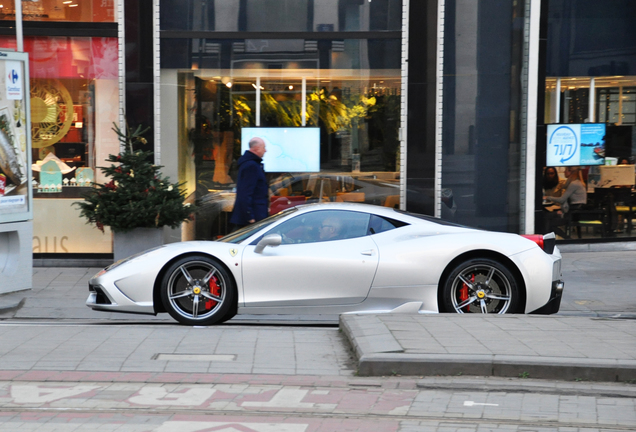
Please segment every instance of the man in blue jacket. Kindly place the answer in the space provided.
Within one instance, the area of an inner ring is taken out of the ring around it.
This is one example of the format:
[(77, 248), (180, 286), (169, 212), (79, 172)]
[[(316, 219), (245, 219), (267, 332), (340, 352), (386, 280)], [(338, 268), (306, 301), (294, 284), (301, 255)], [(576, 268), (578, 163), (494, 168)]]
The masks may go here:
[(233, 211), (230, 221), (237, 228), (239, 228), (263, 219), (268, 216), (268, 203), (269, 199), (268, 190), (268, 185), (263, 167), (262, 158), (266, 151), (265, 143), (263, 139), (258, 137), (253, 137), (249, 142), (249, 148), (238, 160), (238, 169), (236, 195)]

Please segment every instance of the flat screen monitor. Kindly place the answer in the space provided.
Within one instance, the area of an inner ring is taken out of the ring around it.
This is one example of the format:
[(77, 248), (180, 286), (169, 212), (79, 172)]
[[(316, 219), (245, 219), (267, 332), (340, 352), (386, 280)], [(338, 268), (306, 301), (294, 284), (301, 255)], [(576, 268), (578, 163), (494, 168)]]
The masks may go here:
[(249, 140), (254, 137), (261, 137), (266, 142), (266, 152), (263, 158), (264, 167), (266, 172), (320, 172), (320, 129), (313, 127), (259, 127), (253, 128), (244, 126), (241, 133), (241, 143), (242, 153), (249, 149)]
[(606, 125), (603, 123), (585, 123), (583, 124), (557, 124), (547, 125), (547, 149), (546, 166), (580, 166), (603, 165), (605, 162), (605, 147)]
[(635, 165), (619, 165), (617, 166), (603, 166), (599, 167), (600, 173), (600, 181), (598, 187), (607, 188), (617, 186), (635, 186)]

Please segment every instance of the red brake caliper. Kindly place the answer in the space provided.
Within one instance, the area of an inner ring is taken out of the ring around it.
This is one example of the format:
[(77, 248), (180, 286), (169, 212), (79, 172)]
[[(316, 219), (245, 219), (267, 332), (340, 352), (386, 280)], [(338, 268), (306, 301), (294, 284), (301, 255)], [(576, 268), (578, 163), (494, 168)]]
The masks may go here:
[[(217, 285), (217, 281), (218, 279), (214, 276), (210, 279), (209, 283), (210, 293), (215, 296), (220, 296), (220, 294), (221, 288)], [(216, 301), (211, 300), (207, 300), (205, 303), (205, 309), (208, 310), (212, 309), (217, 303)]]
[[(464, 282), (459, 292), (459, 296), (460, 304), (465, 301), (469, 299), (468, 291), (468, 287)], [(463, 308), (465, 312), (469, 312), (469, 306), (467, 306)], [(475, 276), (474, 277), (474, 273), (471, 278), (471, 282), (475, 283), (474, 282)]]

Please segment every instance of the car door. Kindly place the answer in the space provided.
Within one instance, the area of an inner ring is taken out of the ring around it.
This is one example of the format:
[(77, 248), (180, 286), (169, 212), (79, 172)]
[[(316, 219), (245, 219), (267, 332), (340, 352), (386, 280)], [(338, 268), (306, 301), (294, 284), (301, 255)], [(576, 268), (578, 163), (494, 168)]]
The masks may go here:
[(378, 264), (378, 250), (373, 240), (367, 234), (370, 214), (350, 211), (319, 210), (301, 214), (282, 223), (265, 234), (281, 234), (284, 243), (276, 247), (266, 247), (261, 253), (255, 253), (255, 242), (245, 248), (242, 257), (243, 287), (245, 307), (336, 305), (356, 304), (364, 300), (368, 295)]

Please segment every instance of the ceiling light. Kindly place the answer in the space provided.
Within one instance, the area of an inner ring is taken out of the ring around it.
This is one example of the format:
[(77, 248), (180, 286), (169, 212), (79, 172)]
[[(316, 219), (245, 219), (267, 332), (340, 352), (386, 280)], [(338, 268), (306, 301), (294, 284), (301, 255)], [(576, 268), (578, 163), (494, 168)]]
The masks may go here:
[(293, 85), (289, 85), (288, 88), (289, 90), (293, 90), (294, 86)]
[(232, 86), (232, 82), (229, 82), (225, 84), (227, 86), (225, 87), (231, 88)]
[(77, 4), (70, 4), (69, 7), (76, 7), (79, 5)]

